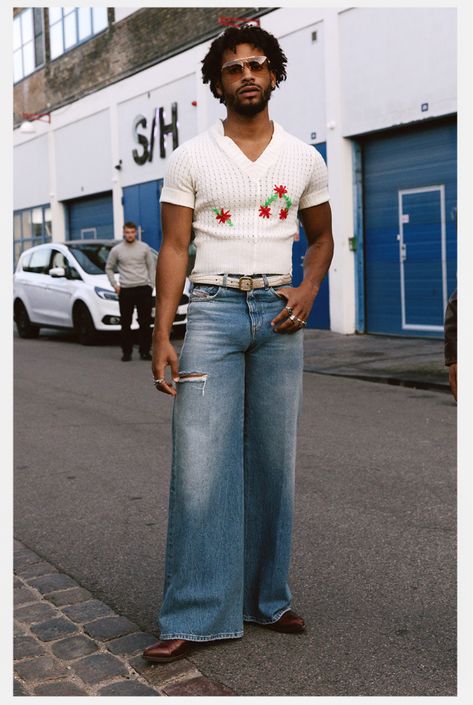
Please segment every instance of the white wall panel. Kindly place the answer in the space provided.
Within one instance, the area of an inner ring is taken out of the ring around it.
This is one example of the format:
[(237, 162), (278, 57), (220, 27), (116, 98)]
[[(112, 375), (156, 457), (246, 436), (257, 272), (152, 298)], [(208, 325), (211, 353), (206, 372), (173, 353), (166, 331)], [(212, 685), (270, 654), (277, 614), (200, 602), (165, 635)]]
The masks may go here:
[(111, 145), (110, 132), (110, 119), (109, 110), (105, 110), (55, 130), (55, 143), (57, 190), (58, 201), (112, 190), (112, 182)]
[(119, 22), (134, 13), (138, 11), (141, 8), (137, 8), (115, 7), (115, 23)]
[[(286, 69), (287, 77), (273, 93), (270, 104), (270, 115), (288, 131), (307, 143), (324, 142), (326, 138), (324, 55), (324, 45), (323, 22), (319, 22), (281, 37), (279, 41), (288, 61)], [(317, 32), (316, 42), (312, 38), (312, 32)]]
[[(139, 115), (143, 115), (147, 121), (146, 128), (139, 127), (139, 132), (143, 134), (150, 140), (152, 122), (155, 109), (163, 106), (165, 113), (164, 121), (166, 125), (171, 122), (171, 108), (173, 101), (178, 103), (178, 125), (179, 145), (197, 134), (197, 107), (192, 105), (192, 101), (196, 100), (196, 83), (195, 74), (192, 74), (156, 87), (118, 104), (118, 126), (119, 154), (122, 161), (122, 168), (120, 174), (121, 183), (123, 187), (137, 183), (159, 179), (164, 176), (166, 160), (160, 157), (159, 142), (159, 126), (157, 130), (152, 161), (139, 166), (133, 159), (133, 149), (137, 149), (138, 153), (142, 153), (142, 148), (135, 140), (133, 129), (134, 120)], [(172, 134), (167, 134), (166, 139), (166, 155), (170, 155), (172, 151)], [(167, 79), (164, 63), (161, 67), (161, 77), (163, 81)], [(141, 80), (137, 75), (136, 81)]]
[(49, 203), (48, 168), (48, 138), (46, 134), (15, 146), (14, 151), (14, 206), (15, 210)]
[[(343, 131), (345, 135), (357, 134), (422, 119), (456, 112), (456, 10), (452, 8), (355, 8), (339, 14), (341, 58), (341, 96), (343, 103)], [(421, 109), (421, 103), (429, 103), (429, 109), (425, 113)]]

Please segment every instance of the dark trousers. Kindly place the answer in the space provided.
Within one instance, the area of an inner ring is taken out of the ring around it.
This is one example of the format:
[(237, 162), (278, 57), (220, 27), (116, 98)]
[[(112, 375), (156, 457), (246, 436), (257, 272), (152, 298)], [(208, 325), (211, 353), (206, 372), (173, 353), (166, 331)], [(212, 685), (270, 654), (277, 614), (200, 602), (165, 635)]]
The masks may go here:
[(151, 345), (151, 322), (152, 300), (152, 288), (149, 286), (136, 286), (138, 287), (121, 288), (119, 295), (119, 304), (121, 320), (121, 346), (124, 354), (131, 354), (133, 345), (133, 336), (130, 328), (134, 309), (136, 305), (139, 325), (139, 347), (140, 353), (149, 353)]

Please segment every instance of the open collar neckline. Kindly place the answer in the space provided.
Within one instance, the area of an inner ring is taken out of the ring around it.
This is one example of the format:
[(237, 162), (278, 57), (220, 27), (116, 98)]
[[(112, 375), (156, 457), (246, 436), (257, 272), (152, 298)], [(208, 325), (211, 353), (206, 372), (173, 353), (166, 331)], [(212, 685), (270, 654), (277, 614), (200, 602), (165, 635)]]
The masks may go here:
[(255, 161), (250, 160), (244, 153), (232, 138), (225, 135), (223, 123), (220, 118), (213, 126), (212, 131), (217, 142), (224, 152), (228, 155), (232, 162), (236, 162), (240, 169), (249, 176), (255, 178), (261, 178), (279, 155), (283, 142), (284, 129), (273, 119), (273, 133), (270, 141), (263, 151)]

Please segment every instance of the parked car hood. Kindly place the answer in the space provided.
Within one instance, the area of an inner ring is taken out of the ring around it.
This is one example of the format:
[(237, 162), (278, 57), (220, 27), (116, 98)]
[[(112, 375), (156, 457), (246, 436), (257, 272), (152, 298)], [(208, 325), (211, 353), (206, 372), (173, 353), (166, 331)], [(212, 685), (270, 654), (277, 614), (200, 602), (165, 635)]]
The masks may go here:
[[(103, 288), (111, 290), (112, 288), (110, 283), (106, 274), (90, 274), (84, 273), (86, 279), (89, 284)], [(118, 274), (115, 273), (115, 279), (119, 282)], [(187, 290), (188, 290), (187, 279), (186, 281)], [(153, 296), (154, 294), (154, 285), (153, 287)]]
[(106, 274), (85, 274), (88, 283), (103, 288), (108, 289), (112, 289), (111, 285)]

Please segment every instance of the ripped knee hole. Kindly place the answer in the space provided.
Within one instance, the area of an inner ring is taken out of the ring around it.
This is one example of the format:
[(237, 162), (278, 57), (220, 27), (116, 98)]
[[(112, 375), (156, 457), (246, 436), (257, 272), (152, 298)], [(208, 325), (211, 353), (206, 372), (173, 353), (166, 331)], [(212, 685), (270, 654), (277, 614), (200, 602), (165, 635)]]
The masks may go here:
[(179, 373), (178, 380), (180, 382), (193, 382), (206, 381), (208, 376), (206, 373), (191, 373), (183, 372)]

